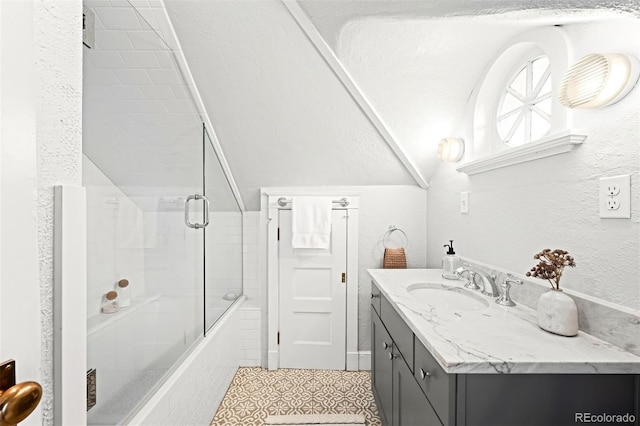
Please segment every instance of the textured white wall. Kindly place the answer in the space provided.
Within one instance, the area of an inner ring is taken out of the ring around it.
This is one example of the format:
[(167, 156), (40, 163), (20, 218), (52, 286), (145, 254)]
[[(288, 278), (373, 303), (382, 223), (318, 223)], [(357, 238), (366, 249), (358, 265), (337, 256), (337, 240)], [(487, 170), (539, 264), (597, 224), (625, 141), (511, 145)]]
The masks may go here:
[[(382, 268), (382, 264), (384, 251), (383, 238), (390, 225), (394, 225), (404, 231), (407, 236), (408, 242), (405, 249), (408, 268), (426, 268), (426, 237), (427, 191), (415, 186), (375, 186), (377, 187), (358, 187), (360, 193), (359, 266), (358, 347), (359, 351), (370, 351), (370, 288), (371, 278), (365, 270), (376, 268)], [(396, 232), (389, 242), (394, 243), (399, 242)]]
[(464, 107), (473, 89), (475, 81), (482, 68), (481, 63), (507, 39), (532, 26), (530, 22), (517, 25), (504, 25), (497, 18), (448, 20), (444, 19), (401, 19), (371, 17), (349, 21), (341, 30), (336, 52), (339, 58), (387, 126), (400, 146), (404, 149), (425, 176), (429, 177), (439, 164), (436, 156), (438, 142), (444, 137), (457, 136), (458, 127), (464, 118)]
[[(400, 185), (396, 186), (356, 186), (342, 187), (343, 190), (352, 194), (358, 194), (360, 205), (359, 210), (358, 275), (358, 351), (370, 351), (370, 286), (371, 278), (366, 271), (368, 269), (381, 268), (384, 253), (383, 238), (390, 225), (395, 225), (406, 233), (408, 240), (405, 250), (407, 255), (407, 267), (412, 268), (424, 268), (426, 264), (426, 230), (427, 198), (426, 191), (417, 186)], [(262, 241), (264, 245), (259, 246), (260, 254), (259, 274), (262, 285), (261, 289), (262, 295), (267, 295), (267, 252), (266, 241)], [(266, 342), (267, 311), (266, 297), (261, 302), (263, 316), (263, 342)], [(331, 187), (334, 193), (339, 193), (341, 187)], [(266, 361), (266, 343), (263, 346), (263, 356)], [(396, 243), (400, 241), (394, 236), (389, 243)], [(262, 234), (266, 234), (266, 224), (264, 224)]]
[(280, 0), (246, 1), (172, 1), (164, 2), (196, 83), (248, 210), (258, 210), (260, 205), (259, 188), (279, 186), (354, 185), (411, 185), (414, 180), (374, 128), (305, 35)]
[[(428, 266), (438, 267), (443, 251), (442, 244), (449, 238), (455, 238), (458, 254), (523, 275), (534, 265), (533, 255), (544, 248), (564, 248), (576, 258), (577, 268), (566, 271), (562, 283), (564, 287), (634, 309), (640, 309), (640, 196), (639, 185), (640, 145), (640, 87), (619, 103), (599, 110), (574, 110), (573, 115), (573, 128), (588, 130), (589, 136), (585, 143), (571, 153), (467, 177), (455, 171), (455, 165), (442, 164), (434, 176), (428, 194)], [(574, 47), (576, 59), (593, 52), (623, 52), (637, 54), (640, 48), (640, 19), (630, 19), (599, 23), (564, 25)], [(600, 219), (598, 213), (598, 178), (622, 174), (632, 174), (632, 219)], [(470, 191), (469, 215), (459, 214), (459, 191)]]
[(53, 424), (53, 191), (54, 184), (81, 185), (82, 145), (81, 135), (82, 127), (82, 23), (82, 2), (78, 0), (65, 1), (46, 0), (32, 2), (34, 15), (35, 77), (33, 83), (37, 94), (35, 131), (37, 143), (37, 189), (37, 209), (36, 213), (38, 224), (38, 264), (26, 267), (39, 269), (40, 280), (41, 340), (42, 344), (41, 365), (42, 383), (44, 390), (42, 401), (42, 419), (38, 424)]

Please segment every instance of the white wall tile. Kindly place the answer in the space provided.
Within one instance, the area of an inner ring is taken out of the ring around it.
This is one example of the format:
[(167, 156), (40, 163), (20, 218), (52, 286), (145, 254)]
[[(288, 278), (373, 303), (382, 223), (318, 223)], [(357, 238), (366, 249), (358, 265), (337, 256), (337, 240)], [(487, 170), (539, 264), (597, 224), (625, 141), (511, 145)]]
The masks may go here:
[(120, 7), (102, 8), (96, 9), (96, 12), (99, 16), (102, 23), (107, 30), (137, 30), (141, 29), (140, 23), (134, 10), (127, 4), (126, 7)]
[(188, 100), (174, 100), (172, 101), (164, 101), (164, 104), (168, 112), (173, 113), (191, 113), (195, 111), (193, 103)]
[(122, 51), (121, 54), (123, 60), (127, 67), (134, 68), (159, 68), (160, 64), (155, 55), (154, 52), (146, 51)]
[(149, 125), (154, 125), (165, 124), (160, 122), (160, 118), (157, 114), (147, 113), (133, 113), (128, 116), (134, 125), (144, 126)]
[(83, 82), (85, 87), (89, 85), (98, 85), (102, 86), (106, 85), (119, 84), (120, 82), (117, 77), (114, 71), (110, 69), (101, 69), (95, 69), (90, 73), (85, 73)]
[(155, 51), (154, 53), (161, 67), (166, 68), (175, 68), (177, 65), (174, 58), (173, 53), (169, 51)]
[(121, 68), (125, 66), (123, 59), (119, 51), (114, 50), (108, 51), (103, 50), (99, 51), (92, 49), (85, 49), (84, 54), (84, 59), (90, 61), (94, 68)]
[(133, 85), (140, 84), (144, 85), (147, 84), (152, 84), (152, 80), (146, 70), (142, 69), (115, 69), (114, 71), (119, 81), (123, 84), (129, 84)]
[(83, 89), (83, 95), (85, 98), (85, 100), (98, 101), (108, 99), (112, 99), (114, 98), (112, 93), (108, 86), (104, 85), (86, 85)]
[(154, 51), (158, 50), (160, 51), (168, 49), (166, 45), (162, 40), (155, 31), (149, 30), (141, 30), (139, 31), (127, 31), (126, 33), (134, 49), (139, 50), (149, 50)]
[[(149, 75), (154, 84), (165, 85), (182, 85), (183, 82), (178, 72), (174, 69), (153, 69), (148, 71)], [(175, 97), (178, 98), (178, 96)]]
[(141, 101), (137, 102), (138, 111), (144, 113), (158, 113), (163, 114), (167, 112), (164, 104), (160, 101), (152, 101), (148, 100), (146, 101)]
[(133, 50), (134, 47), (126, 33), (115, 30), (95, 30), (95, 36), (96, 46), (101, 50)]
[(143, 99), (144, 97), (142, 92), (138, 85), (113, 85), (108, 87), (116, 100), (130, 100)]
[(170, 100), (175, 99), (174, 93), (170, 86), (164, 86), (153, 84), (155, 85), (151, 85), (139, 86), (146, 99), (151, 100)]

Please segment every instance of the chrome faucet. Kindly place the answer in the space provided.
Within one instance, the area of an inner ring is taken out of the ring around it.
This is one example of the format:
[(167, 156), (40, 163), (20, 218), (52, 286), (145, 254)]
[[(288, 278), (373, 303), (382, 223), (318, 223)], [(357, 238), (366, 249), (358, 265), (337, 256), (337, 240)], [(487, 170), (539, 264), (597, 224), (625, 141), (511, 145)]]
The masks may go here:
[(462, 277), (463, 273), (467, 272), (470, 278), (469, 282), (465, 287), (473, 289), (481, 289), (475, 283), (475, 275), (480, 276), (482, 283), (482, 289), (481, 293), (488, 296), (495, 297), (500, 296), (500, 293), (495, 282), (496, 276), (492, 274), (489, 275), (481, 271), (475, 269), (469, 266), (464, 266), (456, 269), (456, 276)]
[(481, 289), (475, 282), (475, 278), (476, 272), (470, 269), (468, 264), (464, 264), (464, 266), (460, 267), (455, 270), (455, 274), (459, 279), (463, 278), (463, 274), (466, 274), (467, 283), (465, 283), (464, 287), (469, 289), (476, 290)]
[(515, 284), (522, 285), (524, 281), (515, 278), (512, 274), (508, 274), (501, 286), (503, 291), (499, 298), (496, 299), (496, 303), (505, 306), (516, 306), (516, 303), (512, 301), (509, 294), (509, 290), (512, 283)]

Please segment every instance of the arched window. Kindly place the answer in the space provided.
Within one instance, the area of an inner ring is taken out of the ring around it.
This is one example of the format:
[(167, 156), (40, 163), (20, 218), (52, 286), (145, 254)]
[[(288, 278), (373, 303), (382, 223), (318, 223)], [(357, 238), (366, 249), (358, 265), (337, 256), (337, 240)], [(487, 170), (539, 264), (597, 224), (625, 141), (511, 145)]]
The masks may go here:
[(456, 170), (471, 174), (532, 160), (569, 151), (577, 144), (581, 143), (587, 136), (572, 132), (569, 128), (571, 112), (558, 102), (559, 83), (570, 62), (570, 46), (563, 30), (557, 27), (547, 27), (526, 32), (514, 38), (503, 48), (489, 65), (478, 85), (470, 121), (467, 129), (465, 162)]
[(503, 90), (496, 114), (496, 122), (499, 134), (503, 142), (510, 146), (518, 146), (541, 138), (549, 134), (551, 127), (551, 113), (552, 83), (549, 60), (546, 55), (537, 55), (516, 66), (516, 70), (508, 80), (506, 86)]

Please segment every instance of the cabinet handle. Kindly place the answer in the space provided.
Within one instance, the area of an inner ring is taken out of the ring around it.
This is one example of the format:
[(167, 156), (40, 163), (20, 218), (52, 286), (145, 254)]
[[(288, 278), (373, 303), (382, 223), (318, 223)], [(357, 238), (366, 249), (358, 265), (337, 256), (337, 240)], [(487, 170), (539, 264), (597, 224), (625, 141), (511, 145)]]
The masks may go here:
[(383, 341), (383, 349), (387, 349), (391, 346), (389, 344)]
[(388, 355), (389, 355), (389, 359), (392, 360), (395, 358), (397, 358), (397, 355), (391, 352), (389, 352)]
[(377, 298), (381, 297), (380, 296), (380, 294), (376, 294), (372, 293), (371, 296), (372, 299)]
[(420, 369), (420, 376), (422, 380), (426, 379), (426, 378), (431, 376), (431, 373), (428, 371), (425, 372), (421, 367)]

